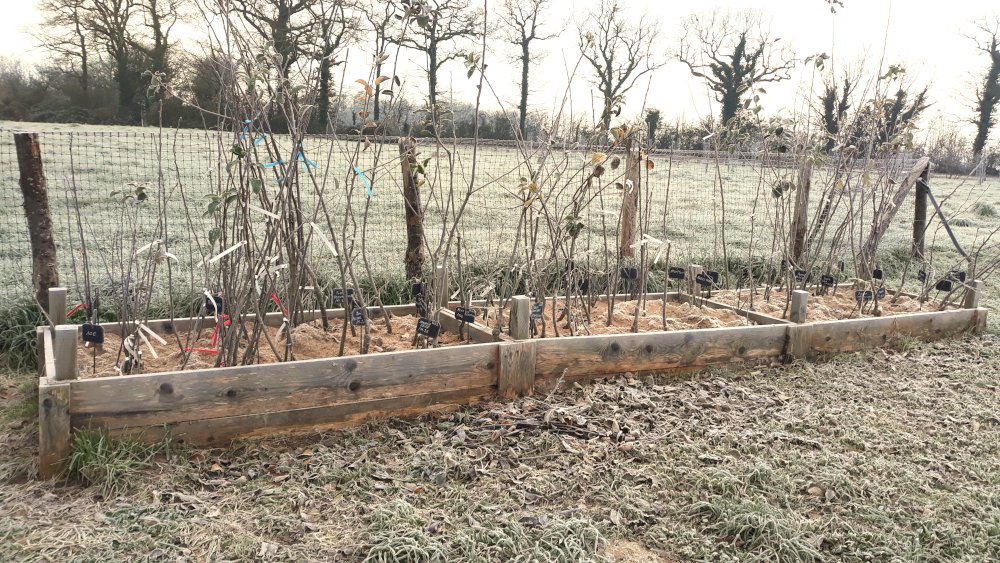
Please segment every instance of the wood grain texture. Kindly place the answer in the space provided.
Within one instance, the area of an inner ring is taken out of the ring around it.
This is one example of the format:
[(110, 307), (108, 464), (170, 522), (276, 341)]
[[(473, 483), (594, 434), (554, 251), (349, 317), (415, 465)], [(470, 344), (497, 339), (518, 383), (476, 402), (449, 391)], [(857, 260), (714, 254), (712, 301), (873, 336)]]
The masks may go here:
[(56, 365), (52, 332), (48, 327), (41, 327), (43, 336), (44, 358), (44, 369), (43, 376), (55, 380), (56, 370)]
[(341, 428), (356, 425), (370, 418), (391, 416), (408, 417), (431, 411), (453, 408), (457, 405), (480, 401), (493, 395), (496, 390), (494, 386), (458, 387), (443, 391), (335, 405), (199, 420), (144, 427), (129, 426), (108, 429), (111, 436), (129, 436), (148, 443), (157, 442), (168, 436), (179, 443), (195, 446), (223, 446), (235, 438), (259, 435), (271, 435), (276, 432), (292, 430)]
[(975, 309), (979, 307), (980, 299), (981, 294), (985, 285), (983, 281), (979, 280), (973, 280), (967, 289), (963, 305), (966, 309)]
[(119, 427), (124, 426), (140, 426), (326, 406), (440, 391), (455, 388), (495, 386), (498, 372), (497, 344), (481, 344), (434, 349), (384, 353), (371, 355), (190, 371), (79, 380), (72, 385), (73, 426)]
[(926, 341), (937, 340), (973, 331), (977, 318), (977, 310), (962, 309), (937, 312), (916, 313), (884, 317), (831, 321), (813, 324), (814, 330), (808, 333), (807, 357), (870, 349), (886, 345), (898, 337), (908, 337)]
[(70, 382), (53, 382), (46, 378), (41, 380), (39, 388), (39, 473), (42, 478), (51, 478), (59, 475), (64, 466), (64, 462), (70, 454), (71, 427), (69, 410), (71, 402)]
[(53, 347), (55, 359), (55, 380), (60, 381), (78, 379), (77, 357), (78, 329), (76, 325), (60, 325), (55, 327), (55, 332), (53, 340)]
[(499, 361), (498, 390), (501, 395), (507, 398), (512, 398), (531, 394), (533, 389), (535, 377), (536, 352), (535, 346), (537, 341), (527, 340), (529, 341), (507, 342), (499, 345)]
[(786, 325), (705, 329), (689, 331), (605, 335), (536, 340), (536, 377), (559, 377), (566, 369), (569, 376), (591, 373), (596, 375), (619, 373), (629, 371), (641, 372), (779, 357), (785, 351)]
[(786, 360), (803, 359), (809, 357), (809, 348), (811, 344), (811, 336), (814, 330), (814, 326), (810, 325), (789, 325), (787, 339)]
[(808, 301), (809, 291), (797, 290), (792, 291), (792, 299), (789, 314), (789, 318), (793, 323), (800, 324), (807, 322)]
[(530, 315), (531, 299), (526, 296), (521, 295), (512, 297), (510, 308), (509, 330), (511, 338), (518, 340), (525, 340), (530, 338)]
[(63, 287), (53, 287), (48, 290), (49, 299), (47, 312), (51, 321), (55, 325), (65, 324), (67, 309), (66, 305), (67, 301), (67, 288)]

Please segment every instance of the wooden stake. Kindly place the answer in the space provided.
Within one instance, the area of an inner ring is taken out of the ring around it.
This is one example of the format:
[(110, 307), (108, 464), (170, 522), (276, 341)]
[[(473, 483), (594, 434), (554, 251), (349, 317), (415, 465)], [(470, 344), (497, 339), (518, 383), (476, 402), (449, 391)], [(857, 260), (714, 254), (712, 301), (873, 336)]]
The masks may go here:
[(64, 287), (54, 287), (48, 289), (48, 315), (54, 325), (60, 325), (65, 324), (67, 311), (66, 307), (67, 297), (67, 289)]
[(58, 381), (73, 380), (78, 378), (77, 363), (77, 350), (78, 330), (76, 325), (61, 325), (56, 327), (53, 344), (56, 367), (55, 380)]
[(981, 280), (973, 280), (967, 289), (963, 306), (968, 309), (974, 309), (979, 307), (981, 293), (985, 283)]
[(510, 318), (510, 336), (516, 340), (526, 340), (530, 338), (530, 327), (531, 299), (526, 296), (520, 295), (512, 298)]
[(809, 293), (807, 291), (799, 290), (794, 290), (792, 293), (791, 308), (789, 315), (789, 319), (794, 323), (805, 323), (807, 318), (807, 305)]

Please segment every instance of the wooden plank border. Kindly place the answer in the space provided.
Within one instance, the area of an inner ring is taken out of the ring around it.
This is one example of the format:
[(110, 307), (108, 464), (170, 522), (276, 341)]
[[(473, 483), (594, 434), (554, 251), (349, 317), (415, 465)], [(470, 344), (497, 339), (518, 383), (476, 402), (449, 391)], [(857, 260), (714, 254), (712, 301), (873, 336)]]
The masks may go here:
[(534, 340), (536, 347), (536, 378), (560, 377), (565, 373), (569, 376), (601, 375), (628, 372), (647, 372), (689, 367), (701, 367), (724, 363), (780, 357), (785, 351), (787, 325), (770, 325), (705, 329), (684, 331), (585, 336)]
[(90, 379), (74, 381), (71, 390), (73, 408), (71, 412), (74, 427), (117, 428), (138, 427), (324, 407), (465, 388), (496, 386), (498, 370), (497, 344), (476, 344), (436, 349), (395, 352), (325, 359)]

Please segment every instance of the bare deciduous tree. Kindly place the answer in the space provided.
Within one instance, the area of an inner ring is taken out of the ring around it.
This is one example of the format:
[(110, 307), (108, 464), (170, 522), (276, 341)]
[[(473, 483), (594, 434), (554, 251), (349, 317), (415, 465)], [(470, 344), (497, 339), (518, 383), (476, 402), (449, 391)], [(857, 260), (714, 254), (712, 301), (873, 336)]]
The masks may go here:
[(540, 34), (539, 27), (545, 17), (544, 11), (549, 4), (549, 0), (505, 0), (502, 8), (501, 15), (505, 28), (503, 37), (505, 41), (516, 46), (520, 50), (516, 58), (521, 64), (521, 83), (518, 125), (521, 137), (525, 137), (529, 86), (529, 72), (532, 61), (531, 46), (532, 41), (542, 41), (553, 38), (556, 34)]
[(358, 18), (348, 15), (345, 2), (341, 0), (319, 0), (308, 8), (315, 25), (313, 31), (317, 36), (315, 56), (319, 65), (317, 103), (318, 121), (321, 129), (326, 130), (329, 124), (332, 75), (332, 68), (344, 61), (337, 61), (336, 57), (342, 47), (352, 39), (352, 31), (358, 27)]
[(648, 20), (643, 14), (637, 21), (629, 22), (626, 18), (626, 10), (618, 0), (602, 0), (598, 10), (588, 15), (585, 22), (579, 29), (579, 46), (583, 55), (594, 71), (597, 86), (604, 100), (600, 119), (605, 129), (610, 128), (610, 120), (626, 93), (631, 90), (640, 77), (662, 66), (662, 62), (654, 60), (654, 47), (658, 38), (657, 23)]
[(687, 65), (693, 75), (705, 80), (720, 105), (720, 116), (723, 124), (728, 123), (738, 112), (741, 106), (748, 106), (750, 100), (743, 98), (761, 84), (789, 79), (789, 71), (794, 67), (794, 56), (790, 49), (779, 43), (781, 38), (772, 38), (759, 13), (751, 11), (735, 12), (714, 11), (706, 16), (694, 15), (683, 24), (683, 34), (678, 55), (679, 60)]
[(1000, 17), (996, 17), (991, 21), (982, 21), (977, 25), (983, 35), (975, 40), (977, 48), (989, 56), (990, 62), (981, 84), (977, 87), (975, 107), (976, 116), (973, 122), (977, 129), (976, 135), (973, 142), (973, 152), (975, 159), (979, 160), (988, 140), (991, 130), (996, 124), (996, 110), (1000, 100)]
[(405, 10), (405, 18), (413, 23), (408, 34), (401, 38), (402, 45), (425, 54), (427, 58), (428, 101), (432, 111), (437, 112), (438, 74), (444, 64), (459, 57), (463, 54), (449, 47), (458, 40), (479, 36), (484, 15), (481, 10), (473, 9), (468, 0), (414, 0), (409, 2), (403, 2)]
[(46, 0), (37, 7), (49, 23), (36, 37), (50, 51), (55, 54), (58, 61), (69, 66), (69, 71), (77, 76), (82, 93), (86, 97), (90, 87), (90, 60), (91, 38), (85, 22), (89, 0)]
[(296, 62), (302, 53), (304, 36), (311, 30), (313, 24), (309, 11), (317, 0), (233, 0), (233, 8), (251, 28), (262, 37), (272, 42), (275, 50), (283, 59), (281, 70), (283, 77), (287, 78), (292, 65)]

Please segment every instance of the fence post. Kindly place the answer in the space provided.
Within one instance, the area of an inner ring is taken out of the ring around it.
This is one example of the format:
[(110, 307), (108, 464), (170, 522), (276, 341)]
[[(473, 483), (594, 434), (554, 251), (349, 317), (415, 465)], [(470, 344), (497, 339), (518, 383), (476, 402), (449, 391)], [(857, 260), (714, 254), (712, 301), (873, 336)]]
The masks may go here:
[(77, 365), (77, 350), (78, 330), (76, 325), (58, 325), (53, 335), (53, 352), (56, 370), (55, 381), (73, 380), (78, 378)]
[(441, 292), (440, 306), (447, 307), (450, 300), (448, 282), (449, 284), (449, 278), (447, 268), (443, 265), (436, 266), (435, 279), (435, 286), (436, 290)]
[(914, 203), (913, 240), (912, 256), (923, 259), (925, 248), (925, 239), (928, 195), (929, 177), (929, 164), (922, 171), (916, 184), (915, 199)]
[(28, 227), (32, 257), (32, 280), (36, 298), (44, 310), (49, 311), (48, 289), (59, 285), (56, 249), (46, 184), (37, 133), (15, 133), (14, 137), (20, 173), (20, 185)]
[(980, 280), (974, 280), (967, 288), (963, 306), (968, 309), (974, 309), (979, 307), (980, 299), (980, 295), (984, 286), (984, 282)]
[(57, 326), (65, 324), (67, 311), (66, 307), (67, 295), (67, 288), (63, 287), (54, 287), (48, 289), (48, 307), (47, 312), (52, 323)]
[(619, 258), (634, 258), (637, 226), (637, 213), (641, 188), (641, 163), (640, 150), (630, 142), (626, 156), (626, 164), (621, 216)]
[(529, 297), (522, 295), (512, 297), (509, 324), (510, 336), (516, 340), (526, 340), (530, 338), (530, 311), (531, 305)]
[(796, 290), (792, 292), (792, 298), (790, 310), (790, 320), (794, 323), (800, 324), (806, 322), (807, 316), (807, 305), (809, 292), (801, 290)]
[(403, 196), (407, 235), (407, 245), (405, 255), (405, 272), (408, 280), (421, 278), (424, 259), (424, 236), (423, 215), (416, 173), (417, 166), (416, 159), (416, 142), (414, 138), (408, 137), (399, 139), (400, 156), (403, 182)]
[(798, 268), (804, 263), (805, 244), (808, 225), (808, 210), (811, 186), (812, 158), (804, 158), (800, 166), (799, 171), (793, 220), (792, 258)]

